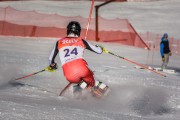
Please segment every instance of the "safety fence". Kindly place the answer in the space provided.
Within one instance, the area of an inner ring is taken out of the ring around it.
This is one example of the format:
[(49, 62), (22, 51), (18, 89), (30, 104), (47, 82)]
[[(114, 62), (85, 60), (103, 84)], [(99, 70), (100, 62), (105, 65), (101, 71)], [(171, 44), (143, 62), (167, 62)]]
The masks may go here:
[[(161, 1), (167, 1), (165, 0), (125, 0), (128, 2), (148, 2)], [(105, 2), (110, 0), (97, 0), (95, 1), (100, 1)], [(122, 2), (124, 0), (115, 0), (115, 2)]]
[[(81, 23), (82, 31), (81, 36), (84, 37), (85, 35), (87, 24), (87, 18), (84, 18), (80, 16), (69, 17), (56, 14), (42, 14), (35, 11), (20, 11), (10, 7), (5, 7), (7, 8), (0, 8), (0, 35), (14, 36), (35, 37), (53, 37), (60, 38), (66, 36), (66, 27), (69, 22), (73, 20), (78, 21)], [(138, 35), (138, 34), (133, 27), (129, 22), (127, 19), (105, 19), (101, 17), (99, 17), (99, 41), (104, 42), (114, 42), (122, 44), (134, 46), (142, 48), (149, 48), (155, 50), (159, 50), (159, 44), (161, 37), (161, 36), (156, 34), (150, 33), (142, 34)], [(94, 42), (96, 38), (95, 35), (95, 20), (96, 19), (92, 18), (87, 38), (89, 40), (94, 40)], [(170, 43), (172, 50), (175, 54), (180, 54), (180, 44), (178, 40), (174, 40), (174, 38), (170, 38)]]
[[(10, 7), (5, 7), (7, 8), (0, 8), (0, 34), (3, 35), (21, 36), (42, 37), (61, 37), (66, 36), (66, 27), (69, 22), (73, 20), (78, 21), (81, 23), (82, 31), (82, 36), (86, 36), (85, 35), (87, 24), (87, 18), (84, 18), (80, 16), (71, 17), (63, 16), (55, 14), (42, 14), (35, 11), (22, 11), (16, 10)], [(132, 25), (125, 19), (106, 19), (99, 17), (99, 37), (100, 41), (109, 42), (118, 42), (122, 44), (130, 45), (139, 47), (143, 48), (147, 48), (146, 44), (143, 41), (140, 37), (132, 27)], [(91, 22), (88, 34), (87, 39), (91, 40), (95, 40), (95, 21), (94, 17), (91, 21)]]

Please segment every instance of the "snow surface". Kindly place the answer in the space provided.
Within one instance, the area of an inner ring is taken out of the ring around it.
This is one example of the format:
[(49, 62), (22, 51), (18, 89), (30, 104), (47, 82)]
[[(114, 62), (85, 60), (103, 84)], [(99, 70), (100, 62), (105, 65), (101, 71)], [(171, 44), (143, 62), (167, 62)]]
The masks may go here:
[[(167, 77), (163, 77), (149, 71), (141, 69), (135, 69), (133, 64), (108, 54), (98, 55), (89, 51), (85, 51), (84, 57), (89, 64), (89, 66), (94, 72), (96, 79), (100, 80), (107, 84), (111, 89), (110, 95), (103, 99), (98, 99), (90, 98), (83, 100), (79, 100), (61, 96), (57, 96), (60, 92), (68, 83), (64, 77), (58, 57), (57, 60), (59, 68), (55, 73), (43, 72), (31, 77), (16, 81), (14, 79), (30, 74), (43, 69), (48, 65), (48, 58), (52, 48), (57, 39), (53, 38), (29, 38), (0, 36), (0, 116), (0, 120), (179, 120), (180, 116), (180, 61), (179, 63), (180, 56), (173, 55), (170, 59), (169, 68), (177, 70), (177, 74), (168, 74), (162, 73), (168, 76)], [(150, 53), (146, 50), (117, 44), (103, 43), (99, 43), (93, 42), (93, 44), (100, 44), (102, 45), (112, 52), (124, 57), (142, 64), (148, 65), (159, 66), (161, 65), (161, 58), (159, 52), (153, 52), (154, 57), (151, 61)], [(170, 7), (176, 8), (178, 0), (174, 1), (158, 2), (156, 7), (156, 3), (146, 3), (143, 7), (147, 9), (146, 5), (159, 9), (159, 4), (165, 4)], [(125, 6), (134, 7), (134, 12), (140, 8), (136, 7), (135, 3), (126, 3)], [(172, 33), (176, 35), (177, 29), (171, 29)], [(80, 6), (87, 5), (88, 6), (89, 2), (81, 3)], [(11, 4), (11, 2), (2, 2), (0, 5), (7, 4)], [(173, 16), (179, 17), (179, 13), (175, 12)], [(166, 22), (165, 18), (158, 22)], [(158, 9), (156, 13), (156, 14), (160, 14)], [(158, 30), (155, 27), (151, 29)]]

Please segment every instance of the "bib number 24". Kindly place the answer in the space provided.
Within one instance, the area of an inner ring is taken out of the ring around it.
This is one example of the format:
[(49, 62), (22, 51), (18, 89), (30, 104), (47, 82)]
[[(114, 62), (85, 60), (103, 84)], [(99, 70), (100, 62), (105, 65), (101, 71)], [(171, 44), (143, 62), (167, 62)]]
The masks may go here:
[(77, 48), (72, 49), (74, 50), (66, 49), (64, 49), (65, 55), (64, 57), (67, 57), (71, 55), (72, 54), (77, 55), (78, 53)]

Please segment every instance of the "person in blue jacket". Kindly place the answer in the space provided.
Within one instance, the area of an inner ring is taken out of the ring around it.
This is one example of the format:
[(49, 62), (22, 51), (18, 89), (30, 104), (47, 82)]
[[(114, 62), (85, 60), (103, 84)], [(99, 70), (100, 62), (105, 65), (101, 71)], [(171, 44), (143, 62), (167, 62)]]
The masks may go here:
[(169, 56), (173, 55), (172, 54), (169, 46), (168, 34), (166, 32), (161, 39), (160, 47), (160, 51), (162, 59), (162, 67), (161, 65), (162, 70), (167, 68), (167, 67), (169, 60)]

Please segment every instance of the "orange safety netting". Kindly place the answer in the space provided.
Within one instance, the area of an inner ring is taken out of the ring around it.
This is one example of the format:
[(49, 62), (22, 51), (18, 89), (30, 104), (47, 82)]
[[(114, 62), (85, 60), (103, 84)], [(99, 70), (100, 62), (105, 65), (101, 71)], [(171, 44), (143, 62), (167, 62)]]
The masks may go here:
[[(87, 23), (87, 18), (84, 18), (80, 16), (71, 17), (63, 16), (56, 14), (44, 14), (38, 13), (35, 11), (22, 11), (16, 10), (10, 7), (5, 7), (7, 8), (0, 8), (0, 35), (22, 36), (41, 37), (61, 37), (66, 36), (66, 27), (69, 22), (73, 20), (79, 21), (81, 25), (82, 29), (82, 37), (86, 36), (85, 35)], [(146, 48), (148, 47), (137, 33), (130, 23), (125, 19), (106, 19), (99, 17), (99, 39), (100, 41), (109, 42), (117, 42), (123, 44), (140, 47), (142, 48)], [(94, 17), (91, 21), (91, 22), (88, 34), (87, 39), (91, 40), (95, 40), (95, 21)]]

